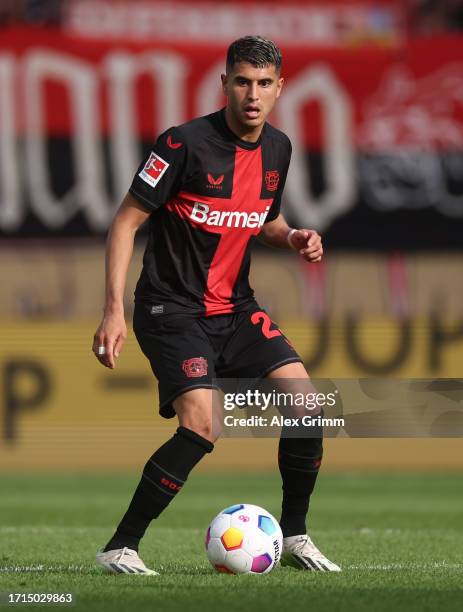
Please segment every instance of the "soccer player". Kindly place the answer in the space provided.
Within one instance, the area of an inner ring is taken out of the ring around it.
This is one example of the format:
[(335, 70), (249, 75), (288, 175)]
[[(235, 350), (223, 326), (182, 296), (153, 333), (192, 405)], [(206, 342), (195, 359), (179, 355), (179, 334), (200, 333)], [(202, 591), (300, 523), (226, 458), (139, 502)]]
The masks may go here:
[[(251, 247), (257, 236), (270, 246), (292, 249), (309, 264), (320, 262), (323, 252), (321, 239), (315, 230), (290, 228), (279, 210), (291, 153), (289, 137), (265, 122), (282, 90), (281, 53), (273, 42), (257, 36), (246, 36), (230, 44), (222, 87), (227, 100), (226, 108), (161, 133), (150, 153), (137, 170), (131, 186), (111, 225), (106, 249), (106, 297), (103, 319), (94, 336), (93, 351), (102, 365), (113, 369), (127, 334), (123, 308), (123, 294), (136, 231), (148, 218), (149, 234), (141, 275), (136, 287), (133, 329), (142, 351), (149, 360), (159, 385), (160, 413), (165, 418), (178, 417), (177, 433), (150, 456), (129, 506), (111, 539), (97, 555), (97, 563), (112, 573), (156, 574), (138, 556), (139, 543), (151, 521), (159, 516), (183, 487), (191, 470), (208, 453), (212, 453), (218, 433), (212, 408), (218, 397), (213, 378), (309, 379), (299, 355), (255, 300), (248, 282)], [(339, 571), (339, 567), (327, 559), (315, 546), (306, 532), (306, 515), (322, 458), (322, 438), (280, 437), (278, 460), (282, 481), (283, 497), (280, 523), (284, 538), (283, 562), (308, 571)]]

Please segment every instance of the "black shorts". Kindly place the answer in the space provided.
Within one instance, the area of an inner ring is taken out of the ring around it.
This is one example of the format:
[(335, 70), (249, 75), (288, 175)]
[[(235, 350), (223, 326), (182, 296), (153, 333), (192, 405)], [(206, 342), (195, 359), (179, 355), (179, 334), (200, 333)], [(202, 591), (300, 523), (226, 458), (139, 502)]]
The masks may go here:
[(213, 380), (217, 378), (262, 378), (281, 365), (302, 361), (288, 340), (271, 320), (267, 313), (256, 304), (249, 311), (206, 317), (200, 317), (187, 314), (151, 314), (151, 304), (138, 302), (135, 306), (133, 322), (134, 333), (143, 352), (148, 359), (159, 386), (159, 413), (167, 419), (176, 415), (171, 403), (181, 394), (194, 388), (215, 388)]

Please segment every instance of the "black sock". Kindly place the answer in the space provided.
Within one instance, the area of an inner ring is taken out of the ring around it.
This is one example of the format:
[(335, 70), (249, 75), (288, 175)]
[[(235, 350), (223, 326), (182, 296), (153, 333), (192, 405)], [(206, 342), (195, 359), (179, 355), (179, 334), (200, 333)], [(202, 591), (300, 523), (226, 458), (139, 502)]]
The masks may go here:
[(280, 437), (278, 460), (282, 481), (283, 497), (280, 524), (284, 537), (306, 534), (306, 517), (309, 505), (310, 497), (314, 489), (323, 454), (323, 441), (321, 437), (315, 438), (290, 438)]
[(127, 547), (138, 551), (139, 542), (148, 526), (153, 519), (158, 517), (181, 489), (193, 467), (201, 460), (206, 453), (212, 452), (214, 444), (193, 431), (183, 427), (179, 427), (175, 435), (156, 451), (145, 465), (142, 476), (128, 509), (117, 528), (114, 535), (104, 548), (104, 551)]

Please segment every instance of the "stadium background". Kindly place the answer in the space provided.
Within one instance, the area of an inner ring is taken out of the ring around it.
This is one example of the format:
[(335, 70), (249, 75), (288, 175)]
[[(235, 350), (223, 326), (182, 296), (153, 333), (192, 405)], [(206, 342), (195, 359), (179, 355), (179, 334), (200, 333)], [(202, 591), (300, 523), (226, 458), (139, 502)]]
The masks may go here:
[[(313, 377), (460, 378), (463, 358), (463, 238), (463, 40), (460, 33), (461, 3), (408, 2), (296, 2), (190, 3), (130, 2), (94, 1), (42, 2), (0, 2), (0, 412), (0, 470), (5, 473), (23, 471), (138, 470), (155, 447), (174, 427), (157, 416), (156, 384), (131, 332), (114, 373), (100, 367), (89, 350), (103, 302), (104, 239), (107, 228), (141, 156), (161, 130), (215, 109), (222, 101), (218, 82), (227, 43), (235, 37), (255, 31), (274, 38), (283, 48), (286, 87), (272, 120), (292, 138), (294, 153), (284, 204), (287, 217), (294, 225), (318, 228), (324, 237), (327, 255), (321, 266), (301, 266), (290, 254), (257, 248), (251, 274), (257, 296), (294, 342)], [(342, 436), (326, 442), (325, 470), (419, 469), (463, 469), (462, 420), (457, 418), (454, 439), (352, 439)], [(274, 440), (223, 440), (200, 470), (275, 469)], [(126, 315), (130, 322), (133, 290), (140, 266), (145, 234), (139, 233), (126, 291)], [(126, 453), (112, 452), (123, 443)]]

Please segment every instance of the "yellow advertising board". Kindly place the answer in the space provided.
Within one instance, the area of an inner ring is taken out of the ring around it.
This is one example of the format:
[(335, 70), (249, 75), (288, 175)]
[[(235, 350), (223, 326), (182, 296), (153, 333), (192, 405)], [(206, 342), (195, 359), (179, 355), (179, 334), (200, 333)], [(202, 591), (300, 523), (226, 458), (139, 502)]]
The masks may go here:
[[(147, 361), (141, 353), (131, 330), (114, 372), (102, 367), (91, 353), (91, 344), (96, 322), (2, 322), (1, 326), (0, 375), (1, 393), (0, 470), (78, 470), (139, 469), (150, 454), (169, 436), (176, 426), (174, 420), (167, 421), (158, 416), (157, 385)], [(414, 320), (403, 324), (382, 318), (333, 322), (296, 320), (282, 322), (282, 327), (305, 361), (313, 377), (350, 377), (387, 375), (393, 377), (460, 377), (463, 369), (463, 338), (456, 323), (436, 324), (429, 320)], [(343, 439), (326, 440), (326, 466), (334, 469), (395, 468), (463, 468), (463, 444), (461, 439), (391, 439)], [(218, 442), (216, 451), (204, 462), (202, 469), (269, 469), (275, 466), (276, 439), (226, 439)]]

